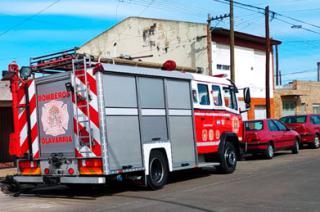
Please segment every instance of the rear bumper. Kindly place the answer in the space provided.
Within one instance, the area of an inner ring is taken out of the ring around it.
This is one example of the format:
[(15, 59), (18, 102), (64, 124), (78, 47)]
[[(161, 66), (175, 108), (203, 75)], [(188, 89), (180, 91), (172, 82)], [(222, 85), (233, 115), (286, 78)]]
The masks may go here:
[[(106, 178), (104, 177), (65, 177), (61, 176), (63, 177), (58, 177), (60, 182), (60, 184), (105, 184), (106, 182)], [(14, 176), (14, 180), (15, 180), (20, 183), (31, 183), (40, 184), (44, 183), (44, 177), (42, 176)]]
[(263, 151), (267, 150), (268, 146), (268, 143), (248, 143), (247, 146), (247, 153), (260, 152), (265, 152)]
[(300, 135), (301, 137), (301, 143), (310, 143), (314, 141), (315, 136), (311, 134), (302, 134)]

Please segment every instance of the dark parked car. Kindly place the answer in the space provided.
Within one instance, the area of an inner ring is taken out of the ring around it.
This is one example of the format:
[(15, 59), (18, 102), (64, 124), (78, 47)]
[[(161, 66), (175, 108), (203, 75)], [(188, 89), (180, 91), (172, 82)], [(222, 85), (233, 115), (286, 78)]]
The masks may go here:
[(319, 148), (320, 144), (319, 142), (320, 134), (320, 115), (317, 115), (312, 114), (308, 115), (304, 115), (290, 116), (283, 117), (280, 119), (287, 127), (296, 131), (300, 134), (301, 138), (301, 144), (307, 144), (312, 148)]
[(296, 155), (299, 151), (300, 135), (296, 132), (287, 128), (284, 124), (277, 120), (269, 119), (265, 119), (261, 120), (248, 121), (244, 122), (244, 141), (247, 148), (247, 153), (263, 153), (264, 156), (269, 159), (273, 158), (275, 151), (282, 150), (291, 150)]

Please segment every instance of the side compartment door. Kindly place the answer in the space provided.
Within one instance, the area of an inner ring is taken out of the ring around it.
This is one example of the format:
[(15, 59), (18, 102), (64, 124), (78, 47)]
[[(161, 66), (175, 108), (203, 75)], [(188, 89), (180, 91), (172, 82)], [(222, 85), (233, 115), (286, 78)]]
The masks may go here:
[(175, 80), (169, 79), (165, 80), (167, 99), (168, 122), (169, 130), (169, 138), (171, 142), (172, 152), (173, 168), (176, 168), (188, 166), (193, 166), (195, 163), (195, 145), (193, 125), (192, 106), (190, 92), (191, 90), (189, 81)]
[(122, 169), (141, 168), (143, 167), (142, 158), (140, 134), (138, 113), (137, 92), (136, 79), (134, 76), (130, 76), (107, 74), (103, 74), (103, 80), (104, 98), (106, 114), (106, 121), (107, 147), (109, 162), (109, 166), (111, 171)]

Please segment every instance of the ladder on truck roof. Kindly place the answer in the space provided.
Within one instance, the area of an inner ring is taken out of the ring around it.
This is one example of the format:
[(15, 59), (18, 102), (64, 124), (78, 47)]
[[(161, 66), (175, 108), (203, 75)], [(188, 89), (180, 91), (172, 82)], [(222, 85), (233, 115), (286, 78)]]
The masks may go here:
[(72, 60), (80, 57), (81, 55), (76, 52), (79, 48), (75, 48), (71, 49), (54, 53), (41, 56), (35, 57), (30, 58), (30, 66), (33, 72), (38, 73), (52, 74), (59, 73), (67, 71), (72, 71)]
[[(92, 130), (90, 118), (90, 103), (91, 99), (90, 94), (90, 84), (88, 81), (87, 68), (91, 67), (91, 58), (84, 56), (80, 58), (76, 58), (72, 60), (72, 74), (74, 90), (73, 95), (75, 107), (74, 111), (75, 113), (75, 119), (77, 127), (76, 134), (80, 148), (81, 153), (92, 153), (93, 141)], [(83, 127), (83, 130), (79, 129), (79, 125)], [(87, 147), (89, 148), (82, 148)]]

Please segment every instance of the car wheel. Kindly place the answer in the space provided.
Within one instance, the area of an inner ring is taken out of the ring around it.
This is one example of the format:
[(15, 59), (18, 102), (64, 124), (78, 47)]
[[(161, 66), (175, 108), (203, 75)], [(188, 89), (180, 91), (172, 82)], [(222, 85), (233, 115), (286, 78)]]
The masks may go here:
[(311, 145), (312, 148), (316, 149), (320, 147), (319, 137), (320, 136), (316, 134), (313, 141)]
[(226, 142), (222, 153), (220, 156), (220, 164), (217, 168), (218, 171), (225, 174), (229, 174), (235, 171), (237, 163), (237, 155), (236, 150), (233, 144), (229, 142)]
[(299, 142), (296, 138), (294, 145), (292, 149), (292, 153), (294, 154), (298, 154), (299, 152)]
[(149, 164), (149, 174), (147, 177), (147, 183), (149, 187), (153, 190), (156, 190), (161, 188), (167, 183), (168, 175), (168, 167), (167, 162), (163, 153), (159, 151), (152, 151), (150, 155)]
[(274, 155), (274, 148), (272, 144), (270, 143), (269, 143), (267, 148), (265, 152), (265, 157), (268, 159), (272, 159)]

